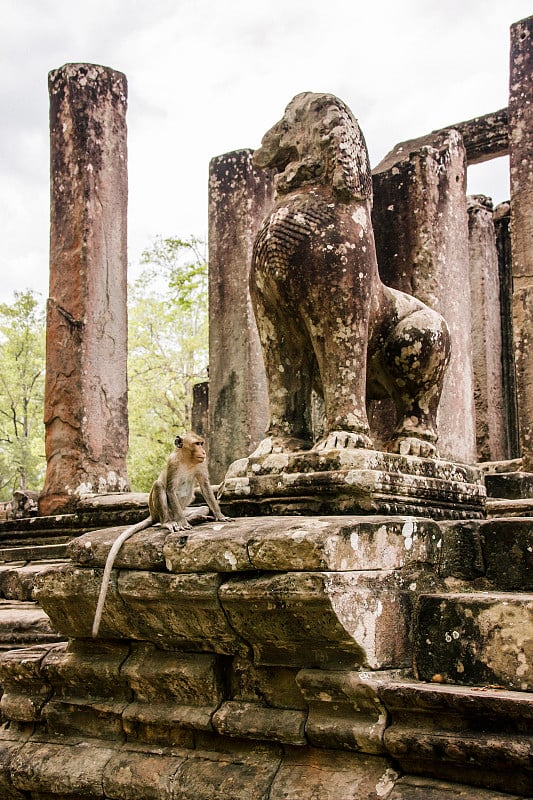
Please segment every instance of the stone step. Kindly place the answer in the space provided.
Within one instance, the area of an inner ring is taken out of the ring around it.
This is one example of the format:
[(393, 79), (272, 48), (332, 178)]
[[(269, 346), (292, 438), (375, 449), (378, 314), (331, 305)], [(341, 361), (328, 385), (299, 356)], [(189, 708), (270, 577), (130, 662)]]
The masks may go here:
[(49, 617), (37, 603), (28, 601), (0, 600), (0, 647), (2, 651), (60, 641), (61, 637), (53, 630)]
[(490, 686), (528, 692), (533, 691), (533, 594), (502, 592), (457, 592), (422, 594), (418, 600), (414, 641), (414, 663), (416, 676), (423, 681), (470, 686)]
[[(379, 692), (379, 697), (391, 717), (384, 734), (384, 748), (408, 775), (420, 775), (445, 781), (451, 781), (531, 797), (533, 785), (533, 695), (525, 692), (513, 692), (483, 687), (464, 687), (434, 684), (425, 684), (414, 681), (396, 681), (383, 686)], [(434, 796), (421, 791), (396, 796), (416, 800)], [(469, 793), (457, 795), (472, 798), (485, 797), (484, 791), (471, 789)], [(435, 795), (442, 799), (456, 796), (442, 787), (442, 794)], [(498, 798), (507, 796), (498, 794)]]

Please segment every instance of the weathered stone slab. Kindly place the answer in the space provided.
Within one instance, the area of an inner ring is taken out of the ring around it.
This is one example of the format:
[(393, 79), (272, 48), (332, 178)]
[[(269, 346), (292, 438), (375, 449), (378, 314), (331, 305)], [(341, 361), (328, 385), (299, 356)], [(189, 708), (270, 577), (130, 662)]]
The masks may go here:
[(422, 595), (419, 599), (414, 657), (417, 676), (423, 680), (441, 680), (445, 682), (466, 685), (493, 685), (521, 691), (533, 691), (533, 594), (473, 592), (448, 594)]
[(248, 548), (249, 539), (254, 530), (263, 528), (261, 520), (255, 520), (251, 525), (239, 521), (234, 524), (209, 524), (190, 533), (186, 531), (168, 535), (164, 544), (163, 551), (167, 569), (172, 572), (219, 572), (223, 573), (249, 571), (255, 569), (249, 557)]
[(373, 669), (406, 666), (409, 660), (409, 609), (403, 598), (401, 578), (393, 572), (378, 571), (374, 572), (304, 572), (262, 576), (244, 581), (232, 578), (220, 588), (221, 602), (232, 626), (253, 648), (255, 661), (260, 664), (331, 668), (369, 666)]
[(310, 744), (335, 750), (352, 750), (372, 754), (384, 754), (383, 736), (388, 720), (388, 713), (377, 695), (377, 688), (383, 682), (392, 678), (391, 673), (383, 672), (377, 673), (350, 671), (330, 671), (305, 669), (298, 672), (297, 681), (308, 704), (309, 712), (304, 731)]
[(67, 648), (51, 647), (42, 664), (42, 672), (54, 689), (55, 696), (68, 699), (89, 697), (93, 700), (112, 699), (116, 701), (131, 701), (132, 693), (127, 677), (124, 673), (122, 667), (130, 652), (130, 645), (121, 642), (94, 640), (89, 647), (83, 640), (70, 639)]
[(229, 800), (250, 800), (250, 793), (253, 787), (253, 800), (271, 800), (270, 787), (279, 765), (281, 752), (276, 748), (258, 745), (254, 748), (245, 743), (239, 743), (234, 753), (197, 751), (181, 764), (175, 776), (172, 800)]
[(222, 507), (232, 515), (271, 514), (334, 514), (338, 513), (365, 514), (406, 514), (437, 518), (482, 516), (486, 494), (480, 471), (475, 468), (450, 462), (362, 449), (327, 450), (259, 455), (234, 462), (228, 470), (220, 494)]
[(247, 703), (239, 701), (225, 701), (213, 716), (213, 728), (222, 735), (254, 740), (269, 741), (295, 745), (303, 745), (307, 744), (305, 733), (306, 712), (297, 710), (262, 707), (256, 703)]
[(249, 555), (253, 568), (264, 571), (307, 571), (311, 570), (342, 571), (397, 569), (416, 563), (434, 564), (438, 561), (442, 538), (438, 525), (431, 520), (406, 517), (316, 517), (276, 518), (266, 522), (256, 534), (251, 536), (248, 546)]
[[(220, 575), (214, 574), (169, 575), (152, 572), (127, 571), (113, 575), (109, 586), (100, 629), (100, 637), (151, 641), (164, 649), (177, 649), (233, 653), (248, 649), (235, 634), (228, 623), (218, 598), (218, 590), (222, 580)], [(67, 566), (39, 575), (36, 596), (53, 620), (53, 624), (64, 635), (72, 637), (90, 637), (93, 619), (103, 571)]]
[(47, 703), (43, 710), (42, 716), (46, 723), (47, 729), (51, 735), (90, 738), (105, 741), (122, 741), (124, 737), (122, 718), (123, 713), (127, 705), (125, 701), (119, 702), (93, 699), (89, 696), (84, 698), (53, 699)]
[(478, 520), (464, 521), (443, 521), (439, 524), (442, 540), (441, 555), (438, 568), (440, 578), (446, 578), (451, 577), (464, 580), (473, 580), (482, 576), (485, 570), (480, 535), (480, 528), (482, 521)]
[(113, 756), (107, 765), (104, 772), (103, 790), (106, 797), (117, 798), (124, 800), (172, 800), (175, 775), (179, 768), (187, 758), (187, 754), (154, 753), (131, 750), (122, 750)]
[(121, 635), (130, 638), (152, 641), (164, 649), (173, 648), (203, 652), (233, 653), (247, 652), (248, 646), (238, 636), (229, 624), (218, 597), (222, 576), (212, 573), (202, 574), (176, 575), (136, 572), (128, 572), (120, 574), (118, 582), (118, 593), (128, 612), (128, 627), (120, 627)]
[(23, 791), (36, 793), (32, 796), (46, 795), (64, 797), (85, 798), (89, 800), (101, 800), (103, 792), (102, 788), (103, 772), (110, 759), (115, 754), (115, 749), (97, 739), (81, 741), (75, 738), (70, 741), (65, 738), (58, 742), (27, 742), (13, 757), (10, 768), (13, 785)]
[(376, 800), (386, 798), (398, 777), (398, 772), (387, 759), (378, 757), (328, 750), (291, 748), (287, 750), (281, 766), (272, 784), (269, 800), (308, 800), (313, 797), (322, 800)]
[[(133, 535), (119, 551), (115, 560), (116, 568), (160, 570), (164, 569), (163, 545), (169, 530), (158, 527), (151, 527)], [(68, 547), (68, 555), (74, 563), (94, 567), (104, 566), (109, 552), (116, 538), (125, 530), (127, 526), (120, 526), (91, 531), (73, 540)]]
[(42, 707), (51, 696), (53, 690), (51, 685), (42, 671), (42, 662), (49, 653), (54, 650), (62, 652), (66, 645), (44, 645), (18, 650), (8, 651), (0, 656), (0, 682), (3, 688), (3, 693), (0, 706), (4, 719), (15, 720), (22, 722), (31, 722), (39, 719)]
[(31, 731), (31, 727), (26, 734), (19, 730), (14, 733), (11, 731), (9, 725), (0, 725), (0, 789), (1, 795), (4, 800), (27, 800), (27, 795), (17, 790), (13, 785), (11, 779), (11, 764), (16, 754), (21, 750)]
[(517, 470), (518, 471), (486, 473), (484, 477), (488, 496), (494, 498), (503, 498), (512, 500), (517, 499), (526, 499), (533, 498), (533, 473), (527, 473)]
[(290, 709), (307, 710), (307, 704), (297, 683), (298, 667), (287, 667), (279, 666), (273, 667), (256, 665), (248, 658), (236, 656), (227, 675), (230, 696), (235, 700), (265, 704), (270, 707)]
[(533, 520), (529, 518), (517, 518), (490, 520), (483, 523), (480, 527), (480, 533), (485, 571), (486, 576), (496, 590), (533, 592)]
[(405, 776), (398, 780), (387, 800), (519, 800), (518, 796), (500, 792), (495, 792), (461, 784), (421, 777)]

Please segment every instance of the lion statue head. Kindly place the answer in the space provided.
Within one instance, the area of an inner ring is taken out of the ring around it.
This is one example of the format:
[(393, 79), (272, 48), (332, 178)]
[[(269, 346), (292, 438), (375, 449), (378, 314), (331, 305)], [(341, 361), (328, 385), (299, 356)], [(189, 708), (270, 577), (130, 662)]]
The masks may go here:
[(345, 103), (334, 95), (305, 92), (294, 97), (285, 110), (284, 117), (266, 133), (262, 140), (261, 146), (254, 154), (254, 165), (259, 168), (275, 168), (278, 173), (276, 177), (276, 194), (284, 195), (308, 185), (320, 185), (330, 187), (338, 200), (345, 202), (358, 201), (372, 198), (372, 181), (368, 153), (364, 137), (355, 117)]

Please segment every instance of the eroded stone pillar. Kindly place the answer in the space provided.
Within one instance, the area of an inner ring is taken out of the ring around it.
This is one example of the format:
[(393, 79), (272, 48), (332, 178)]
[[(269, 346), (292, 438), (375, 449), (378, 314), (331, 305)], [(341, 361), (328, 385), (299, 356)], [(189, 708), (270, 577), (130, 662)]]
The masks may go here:
[(47, 472), (39, 509), (42, 515), (71, 509), (78, 495), (88, 492), (120, 491), (127, 488), (126, 458), (128, 435), (127, 400), (127, 319), (126, 296), (127, 248), (126, 236), (127, 186), (126, 112), (127, 86), (125, 75), (100, 65), (68, 64), (49, 74), (51, 153), (50, 293), (47, 310), (47, 338), (45, 410)]
[(373, 221), (380, 274), (385, 283), (415, 296), (443, 315), (450, 329), (452, 340), (452, 355), (446, 374), (438, 413), (439, 451), (441, 457), (466, 463), (476, 462), (475, 423), (471, 343), (468, 250), (468, 229), (466, 205), (466, 163), (464, 146), (460, 135), (454, 130), (445, 131), (397, 145), (373, 171), (374, 193)]
[(488, 197), (477, 195), (468, 198), (469, 251), (470, 259), (470, 287), (472, 303), (472, 342), (476, 420), (477, 457), (479, 461), (499, 461), (507, 458), (502, 367), (502, 344), (499, 275), (492, 202)]
[(256, 171), (252, 164), (252, 150), (240, 150), (214, 158), (210, 165), (209, 202), (209, 313), (210, 320), (209, 443), (210, 476), (214, 482), (220, 481), (230, 463), (249, 454), (263, 437), (268, 423), (268, 396), (262, 353), (248, 287), (253, 242), (259, 225), (272, 203), (273, 188), (269, 172)]
[(511, 25), (510, 91), (508, 111), (509, 115), (510, 186), (511, 192), (511, 238), (514, 288), (513, 293), (513, 321), (516, 358), (516, 383), (521, 452), (524, 470), (533, 472), (533, 243), (533, 83), (531, 78), (533, 70), (533, 16)]
[(513, 459), (520, 457), (520, 447), (516, 395), (515, 356), (512, 313), (513, 295), (513, 285), (510, 222), (510, 202), (506, 201), (498, 205), (494, 210), (493, 218), (495, 230), (499, 270), (501, 330), (502, 346), (502, 372), (506, 436), (506, 458)]

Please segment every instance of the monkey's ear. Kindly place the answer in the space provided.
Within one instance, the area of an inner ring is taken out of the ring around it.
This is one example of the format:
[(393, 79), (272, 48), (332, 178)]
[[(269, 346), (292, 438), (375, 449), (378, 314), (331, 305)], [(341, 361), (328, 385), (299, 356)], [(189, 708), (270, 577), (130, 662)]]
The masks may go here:
[(174, 443), (177, 448), (182, 448), (183, 444), (183, 438), (178, 435), (177, 437), (176, 435), (175, 441)]

